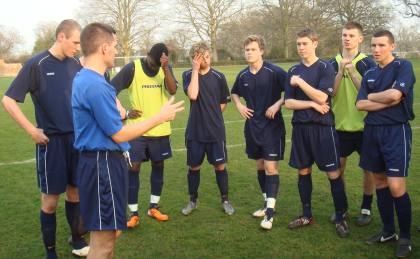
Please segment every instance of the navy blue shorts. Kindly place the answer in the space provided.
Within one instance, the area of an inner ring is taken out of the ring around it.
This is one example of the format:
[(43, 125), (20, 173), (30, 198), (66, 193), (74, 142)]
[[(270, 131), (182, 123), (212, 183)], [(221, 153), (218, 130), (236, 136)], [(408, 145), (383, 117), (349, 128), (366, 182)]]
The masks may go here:
[(269, 161), (276, 161), (283, 160), (284, 156), (285, 142), (285, 134), (279, 132), (277, 138), (261, 138), (262, 140), (259, 144), (249, 131), (245, 130), (246, 153), (249, 159), (257, 160), (262, 159)]
[(310, 168), (314, 162), (317, 164), (318, 168), (322, 171), (328, 172), (336, 170), (340, 167), (339, 158), (339, 146), (337, 134), (334, 126), (328, 126), (316, 124), (293, 124), (291, 154), (289, 164), (292, 167), (298, 169)]
[(74, 134), (52, 135), (48, 136), (49, 140), (48, 145), (36, 145), (36, 161), (38, 186), (43, 194), (60, 194), (65, 192), (67, 185), (71, 185), (76, 186), (77, 181), (76, 172), (79, 154), (79, 152), (73, 148), (74, 140)]
[(207, 155), (207, 160), (210, 164), (215, 165), (227, 163), (227, 152), (226, 148), (225, 141), (211, 142), (203, 142), (191, 140), (186, 140), (187, 156), (187, 165), (192, 166), (198, 166), (202, 164), (205, 155)]
[(386, 172), (387, 176), (394, 177), (407, 177), (408, 175), (409, 162), (411, 157), (412, 132), (409, 124), (400, 124), (396, 125), (378, 126), (365, 125), (363, 138), (362, 153), (359, 164), (361, 168), (372, 172), (379, 173)]
[(123, 230), (127, 228), (126, 223), (126, 212), (128, 189), (128, 183), (127, 164), (121, 152), (113, 151), (98, 151), (96, 152), (81, 152), (78, 168), (79, 180), (80, 211), (86, 230), (90, 231), (113, 230)]
[(356, 151), (360, 156), (361, 152), (361, 149), (363, 141), (363, 131), (354, 132), (338, 131), (337, 132), (339, 141), (340, 151), (340, 157), (347, 157), (351, 155), (352, 153)]
[(130, 152), (130, 158), (132, 162), (144, 162), (149, 160), (154, 161), (162, 161), (172, 157), (172, 153), (169, 136), (165, 136), (163, 137), (140, 137), (133, 140), (129, 142), (131, 147)]

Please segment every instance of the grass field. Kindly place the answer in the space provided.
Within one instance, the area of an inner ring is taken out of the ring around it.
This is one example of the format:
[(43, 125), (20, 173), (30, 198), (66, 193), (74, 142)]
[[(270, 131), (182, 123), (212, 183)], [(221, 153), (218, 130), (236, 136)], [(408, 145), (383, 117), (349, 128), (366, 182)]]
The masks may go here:
[[(224, 116), (226, 124), (229, 164), (230, 198), (236, 210), (234, 216), (227, 216), (222, 212), (213, 169), (207, 165), (203, 165), (199, 195), (199, 208), (192, 215), (185, 217), (179, 212), (188, 200), (186, 178), (186, 153), (184, 147), (184, 129), (188, 115), (189, 103), (181, 89), (177, 94), (177, 98), (186, 100), (186, 111), (180, 114), (173, 123), (172, 147), (174, 151), (173, 158), (166, 162), (165, 183), (161, 201), (161, 209), (170, 215), (170, 221), (163, 223), (154, 221), (146, 215), (150, 190), (149, 178), (150, 174), (150, 164), (143, 164), (141, 178), (140, 206), (141, 222), (138, 228), (125, 232), (118, 241), (115, 256), (119, 258), (297, 258), (391, 258), (394, 253), (394, 245), (368, 246), (362, 242), (366, 237), (377, 232), (380, 228), (380, 220), (375, 201), (373, 208), (374, 219), (370, 226), (359, 228), (354, 223), (358, 214), (362, 194), (361, 189), (361, 172), (357, 166), (358, 158), (357, 154), (351, 155), (346, 172), (346, 186), (350, 209), (350, 223), (351, 233), (349, 238), (341, 239), (337, 237), (334, 226), (328, 220), (333, 208), (329, 184), (326, 176), (314, 167), (313, 178), (313, 211), (316, 222), (313, 226), (295, 231), (287, 230), (287, 223), (302, 211), (297, 186), (297, 172), (288, 166), (290, 147), (291, 123), (291, 111), (282, 109), (287, 127), (285, 160), (280, 162), (280, 190), (273, 230), (266, 232), (259, 228), (260, 219), (251, 218), (250, 213), (262, 205), (262, 198), (256, 178), (255, 163), (247, 159), (244, 151), (243, 126), (244, 122), (236, 111), (233, 105), (229, 104)], [(0, 258), (41, 258), (44, 254), (40, 231), (39, 220), (40, 194), (37, 188), (34, 158), (35, 150), (30, 138), (16, 125), (4, 111), (0, 109)], [(413, 216), (412, 238), (414, 249), (412, 258), (420, 258), (420, 233), (414, 230), (420, 222), (420, 119), (416, 118), (411, 124), (413, 129), (413, 146), (408, 189), (412, 198)], [(64, 203), (62, 197), (58, 210), (57, 250), (61, 258), (71, 258), (69, 245), (65, 242), (70, 234), (64, 215)], [(216, 67), (225, 74), (231, 87), (237, 74), (243, 66)], [(33, 106), (29, 96), (21, 107), (33, 122)], [(0, 93), (4, 93), (13, 78), (0, 78)], [(420, 96), (415, 88), (415, 113), (420, 116)], [(420, 60), (413, 60), (416, 76), (420, 81)], [(183, 69), (175, 69), (176, 77), (180, 80)], [(123, 103), (127, 103), (127, 96), (124, 92), (121, 97)], [(291, 64), (280, 64), (286, 70)]]

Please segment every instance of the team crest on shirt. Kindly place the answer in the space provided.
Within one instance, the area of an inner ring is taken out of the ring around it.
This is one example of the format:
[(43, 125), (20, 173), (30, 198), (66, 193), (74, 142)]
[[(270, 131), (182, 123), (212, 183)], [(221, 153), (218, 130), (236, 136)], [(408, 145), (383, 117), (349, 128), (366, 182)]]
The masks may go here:
[(244, 87), (247, 87), (248, 85), (248, 83), (244, 83)]
[(400, 87), (405, 87), (405, 83), (404, 82), (400, 82)]
[(328, 92), (332, 93), (333, 92), (333, 88), (328, 88)]

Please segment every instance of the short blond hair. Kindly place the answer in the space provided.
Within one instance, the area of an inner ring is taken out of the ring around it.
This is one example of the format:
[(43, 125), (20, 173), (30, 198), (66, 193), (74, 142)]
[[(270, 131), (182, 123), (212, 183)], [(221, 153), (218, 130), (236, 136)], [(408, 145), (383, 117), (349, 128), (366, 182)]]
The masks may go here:
[(209, 52), (210, 52), (210, 48), (208, 46), (205, 42), (200, 42), (193, 45), (192, 46), (189, 52), (189, 55), (191, 58), (192, 59), (198, 54), (204, 55), (206, 51)]
[(244, 46), (245, 47), (252, 42), (257, 42), (258, 45), (261, 50), (265, 50), (265, 41), (263, 37), (259, 35), (250, 35), (245, 39), (243, 47)]

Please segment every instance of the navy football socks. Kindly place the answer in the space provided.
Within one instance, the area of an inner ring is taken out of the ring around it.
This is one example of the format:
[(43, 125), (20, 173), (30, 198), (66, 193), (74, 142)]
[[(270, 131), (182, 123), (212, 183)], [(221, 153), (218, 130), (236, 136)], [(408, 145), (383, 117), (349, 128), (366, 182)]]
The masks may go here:
[(312, 181), (311, 174), (306, 174), (308, 175), (299, 175), (298, 178), (298, 186), (301, 202), (302, 204), (303, 216), (310, 218), (312, 217), (311, 203), (312, 185)]
[(137, 204), (138, 202), (138, 195), (140, 186), (140, 182), (139, 171), (131, 170), (129, 170), (128, 173), (128, 186), (129, 184), (128, 193), (128, 204)]
[(266, 177), (265, 170), (257, 170), (257, 176), (260, 187), (262, 193), (266, 193), (265, 184)]
[(372, 201), (373, 199), (373, 195), (371, 195), (363, 194), (362, 204), (361, 205), (361, 209), (371, 210)]
[(380, 189), (376, 189), (377, 199), (377, 204), (380, 215), (382, 220), (383, 226), (383, 230), (388, 234), (393, 233), (395, 232), (394, 215), (394, 200), (392, 196), (388, 187)]
[(190, 201), (195, 202), (197, 201), (198, 195), (198, 190), (200, 182), (200, 170), (193, 171), (190, 169), (189, 169), (187, 177), (188, 181), (188, 188), (190, 197)]
[[(155, 196), (159, 199), (161, 195), (163, 187), (164, 179), (164, 169), (163, 162), (159, 162), (159, 163), (152, 162), (151, 169), (150, 183), (151, 185), (151, 195)], [(158, 203), (154, 203), (150, 202), (149, 208), (154, 208), (158, 207)]]
[(222, 203), (223, 202), (228, 200), (228, 177), (227, 170), (225, 169), (220, 171), (216, 170), (215, 171), (216, 179), (217, 183), (221, 196)]
[(329, 179), (330, 182), (331, 192), (333, 199), (336, 215), (336, 223), (340, 223), (343, 219), (343, 215), (345, 212), (347, 208), (347, 200), (345, 192), (344, 183), (344, 182), (341, 176), (335, 179)]
[(41, 210), (40, 213), (40, 217), (41, 229), (44, 245), (47, 252), (47, 258), (56, 258), (55, 244), (56, 242), (56, 214), (55, 212), (50, 214), (46, 213)]
[(409, 239), (411, 238), (410, 232), (411, 224), (411, 215), (412, 217), (411, 208), (411, 201), (409, 196), (407, 192), (405, 194), (400, 197), (396, 198), (394, 198), (394, 203), (397, 216), (399, 225), (400, 233), (400, 238), (404, 238)]
[(71, 202), (66, 200), (65, 203), (65, 209), (67, 221), (69, 225), (71, 230), (72, 240), (73, 246), (77, 249), (83, 248), (77, 246), (81, 245), (79, 246), (83, 246), (86, 244), (80, 244), (82, 240), (82, 236), (85, 232), (82, 225), (82, 221), (80, 215), (80, 209), (79, 202)]

